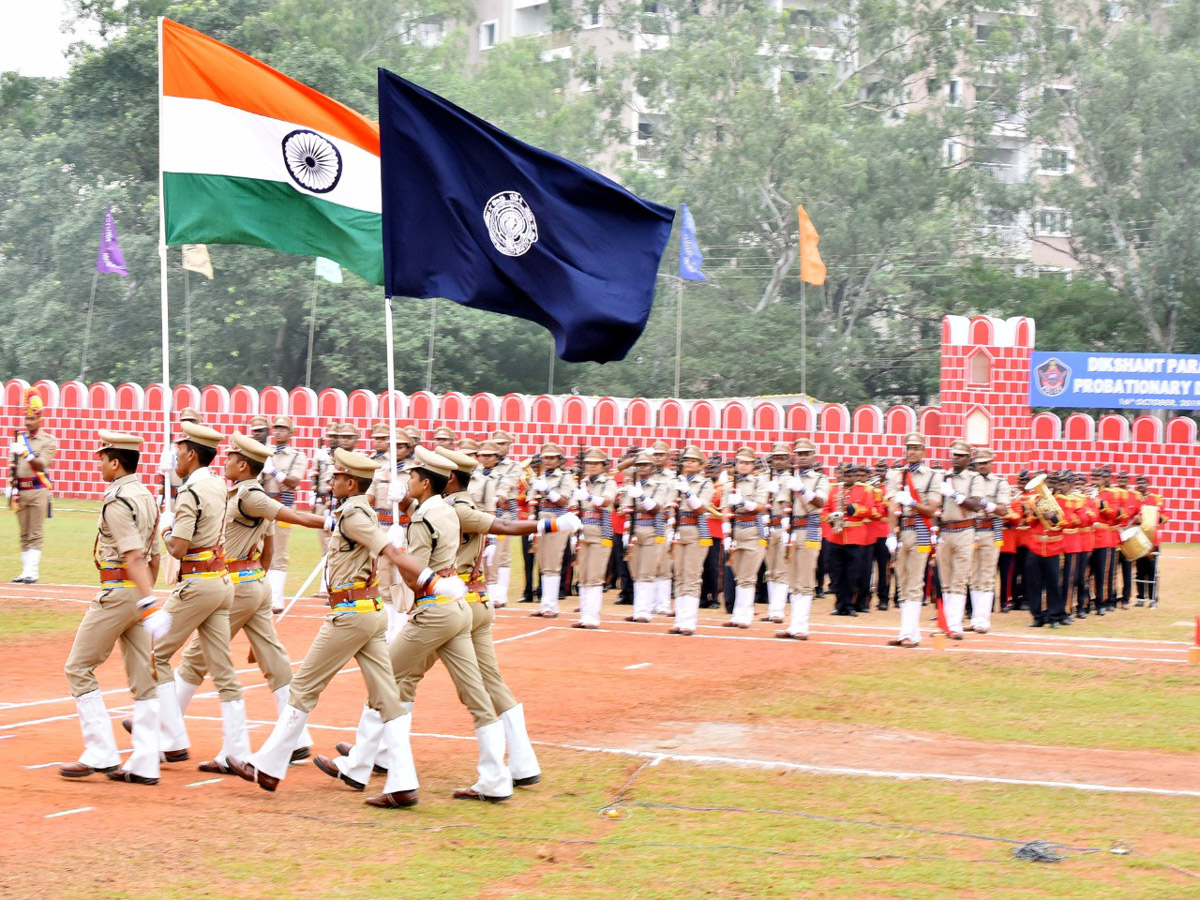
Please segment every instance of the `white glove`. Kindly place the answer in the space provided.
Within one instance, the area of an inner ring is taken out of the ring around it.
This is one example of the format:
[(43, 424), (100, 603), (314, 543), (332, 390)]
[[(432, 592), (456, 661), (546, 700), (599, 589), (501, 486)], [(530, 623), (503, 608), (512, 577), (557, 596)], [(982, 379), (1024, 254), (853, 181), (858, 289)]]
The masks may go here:
[(175, 519), (175, 514), (173, 510), (167, 510), (160, 513), (159, 523), (160, 533), (170, 530), (173, 526)]
[(268, 457), (264, 463), (261, 472), (264, 477), (275, 479), (280, 473), (280, 471), (274, 463), (272, 458)]
[(755, 513), (759, 508), (759, 504), (743, 499), (742, 502), (743, 510), (747, 513)]
[(556, 504), (562, 499), (562, 495), (556, 490), (551, 490), (546, 496), (547, 500), (552, 503)]
[(332, 461), (331, 455), (327, 449), (322, 447), (315, 452), (315, 461), (322, 463), (327, 463)]
[(939, 541), (939, 535), (935, 532), (931, 532), (930, 537), (930, 546), (936, 546)]
[(766, 484), (766, 489), (770, 494), (774, 494), (778, 493), (780, 486), (779, 480), (773, 479)]
[(898, 541), (895, 534), (889, 534), (885, 540), (885, 544), (890, 554), (894, 554), (898, 547)]
[(728, 502), (730, 506), (738, 506), (743, 505), (745, 501), (742, 495), (735, 490), (729, 494)]
[(723, 521), (722, 524), (722, 532), (725, 538), (731, 537), (732, 533), (732, 524), (728, 521)]
[(408, 494), (407, 484), (405, 480), (397, 477), (390, 481), (388, 486), (387, 497), (389, 505), (394, 504), (398, 504), (405, 500)]
[(170, 631), (172, 624), (172, 615), (163, 609), (157, 609), (142, 620), (142, 624), (153, 640), (161, 640)]
[(648, 512), (652, 511), (657, 508), (657, 502), (651, 497), (644, 497), (641, 504), (643, 509)]
[(702, 502), (699, 497), (694, 494), (689, 494), (686, 499), (686, 502), (689, 508), (696, 510), (702, 506)]
[(594, 507), (601, 507), (604, 503), (604, 499), (601, 495), (597, 494), (592, 494), (587, 498)]
[(804, 490), (804, 484), (802, 479), (796, 476), (789, 476), (785, 482), (785, 486), (790, 490), (794, 492), (799, 492)]
[(548, 488), (548, 484), (546, 480), (542, 478), (538, 478), (531, 483), (530, 488), (533, 491), (541, 493), (545, 492)]
[(902, 506), (910, 506), (915, 505), (915, 499), (906, 487), (895, 494), (895, 501)]
[(442, 597), (449, 597), (453, 599), (465, 599), (467, 592), (467, 588), (464, 582), (460, 578), (453, 576), (447, 576), (443, 577), (437, 577), (435, 584), (433, 585), (436, 595)]
[(581, 519), (573, 513), (568, 512), (560, 516), (553, 520), (556, 524), (555, 531), (562, 533), (573, 534), (581, 529)]
[(31, 459), (32, 455), (23, 441), (15, 440), (10, 446), (9, 450), (10, 455), (22, 460)]
[(323, 531), (332, 533), (336, 530), (337, 517), (334, 512), (327, 512), (324, 517)]
[(693, 493), (693, 489), (690, 483), (686, 477), (682, 475), (680, 475), (677, 480), (677, 490), (685, 494), (690, 495)]
[(577, 534), (572, 533), (569, 538), (569, 543), (572, 554), (576, 552), (578, 544), (578, 538)]
[(589, 500), (590, 496), (588, 490), (584, 487), (578, 485), (572, 493), (572, 499), (576, 502), (581, 502)]
[(814, 500), (816, 496), (815, 492), (806, 488), (802, 488), (800, 493), (802, 497), (806, 502), (810, 503)]
[(990, 514), (996, 512), (997, 504), (991, 501), (987, 501), (985, 504), (985, 511)]
[(802, 532), (792, 530), (789, 535), (788, 539), (789, 545), (795, 546), (801, 543), (802, 537)]
[(955, 489), (949, 480), (945, 480), (940, 483), (939, 489), (942, 496), (948, 498), (953, 496), (955, 492)]
[(628, 494), (629, 498), (635, 500), (642, 498), (646, 494), (640, 484), (636, 482), (628, 488)]
[(679, 538), (678, 534), (674, 528), (667, 528), (665, 534), (665, 541), (669, 544), (673, 543)]
[(630, 539), (630, 534), (627, 532), (621, 534), (621, 542), (623, 547), (628, 547)]
[(174, 472), (176, 464), (176, 458), (174, 449), (172, 445), (167, 445), (163, 450), (160, 456), (158, 468), (161, 473), (166, 474), (170, 474)]
[(490, 566), (495, 555), (497, 544), (490, 541), (485, 546), (481, 555), (481, 561), (484, 566)]
[(405, 532), (402, 526), (398, 524), (392, 524), (388, 529), (386, 533), (387, 540), (394, 548), (399, 549), (403, 548), (406, 543), (406, 537)]
[(13, 489), (10, 485), (9, 487), (5, 487), (4, 492), (4, 497), (7, 499), (11, 499), (13, 495)]
[(732, 542), (731, 537), (727, 536), (722, 540), (724, 550), (728, 553), (731, 549)]

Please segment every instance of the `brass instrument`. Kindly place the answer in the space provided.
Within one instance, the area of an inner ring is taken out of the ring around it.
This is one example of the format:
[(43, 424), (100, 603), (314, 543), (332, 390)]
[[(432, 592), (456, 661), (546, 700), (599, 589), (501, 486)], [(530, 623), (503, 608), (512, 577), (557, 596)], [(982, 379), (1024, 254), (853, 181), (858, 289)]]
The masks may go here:
[(1062, 509), (1046, 484), (1047, 476), (1041, 473), (1029, 481), (1026, 486), (1026, 491), (1035, 495), (1033, 506), (1035, 514), (1045, 524), (1052, 527), (1060, 527), (1065, 517)]
[(1150, 539), (1140, 526), (1130, 526), (1120, 532), (1121, 542), (1118, 549), (1127, 560), (1133, 561), (1148, 555), (1154, 550)]
[(836, 534), (841, 534), (845, 526), (846, 500), (846, 494), (849, 486), (847, 481), (839, 481), (837, 502), (835, 510), (829, 514), (829, 523), (832, 531)]

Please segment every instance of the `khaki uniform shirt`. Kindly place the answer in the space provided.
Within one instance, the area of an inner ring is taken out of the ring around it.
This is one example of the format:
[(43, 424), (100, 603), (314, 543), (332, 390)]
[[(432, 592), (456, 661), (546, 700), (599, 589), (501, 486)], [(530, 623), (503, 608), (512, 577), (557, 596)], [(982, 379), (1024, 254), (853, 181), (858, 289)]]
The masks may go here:
[(676, 481), (677, 477), (675, 471), (669, 468), (654, 470), (649, 480), (662, 486), (662, 494), (657, 496), (667, 509), (668, 514), (672, 514), (669, 508), (676, 503), (678, 494)]
[(359, 494), (344, 499), (338, 509), (336, 526), (330, 538), (327, 560), (327, 580), (330, 588), (343, 589), (357, 583), (368, 584), (374, 572), (377, 558), (388, 541), (378, 526), (376, 515), (366, 495)]
[[(965, 469), (962, 473), (956, 474), (952, 472), (945, 474), (944, 479), (958, 492), (963, 494), (965, 498), (981, 498), (983, 494), (983, 485), (978, 473)], [(978, 517), (976, 512), (958, 504), (952, 497), (943, 497), (942, 502), (942, 522), (957, 522)]]
[(200, 468), (187, 477), (179, 490), (171, 536), (188, 541), (189, 549), (211, 547), (221, 542), (227, 503), (227, 493), (223, 479), (216, 476), (207, 468)]
[(786, 488), (782, 489), (777, 500), (783, 500), (791, 507), (793, 518), (803, 518), (812, 513), (820, 513), (829, 495), (829, 481), (827, 476), (813, 469), (809, 469), (800, 472), (797, 476), (808, 490), (815, 495), (811, 503), (805, 501), (802, 491), (793, 491)]
[(423, 567), (427, 567), (438, 573), (454, 567), (460, 546), (460, 530), (458, 517), (441, 495), (435, 495), (422, 502), (413, 515), (409, 531), (409, 552)]
[(279, 477), (261, 477), (261, 483), (268, 494), (281, 500), (284, 505), (291, 507), (295, 505), (295, 488), (285, 487), (284, 478), (294, 478), (302, 482), (308, 471), (308, 460), (305, 455), (290, 445), (280, 445), (273, 454), (272, 461), (279, 471)]
[(467, 492), (457, 492), (444, 498), (458, 518), (461, 538), (454, 566), (458, 574), (468, 576), (474, 571), (476, 563), (482, 551), (489, 531), (496, 520), (495, 516), (479, 509)]
[(753, 474), (743, 476), (734, 474), (729, 485), (723, 493), (723, 499), (722, 508), (727, 511), (732, 511), (737, 515), (745, 513), (744, 506), (731, 506), (729, 502), (730, 495), (736, 492), (740, 494), (744, 500), (757, 505), (753, 515), (762, 515), (765, 511), (764, 506), (768, 503), (767, 486), (767, 478), (761, 475)]
[(97, 539), (95, 554), (97, 561), (123, 562), (125, 553), (141, 549), (147, 561), (161, 554), (154, 536), (158, 519), (157, 505), (152, 495), (140, 482), (134, 473), (122, 477), (109, 484), (103, 496), (101, 511), (97, 521)]
[[(539, 501), (538, 519), (554, 518), (564, 513), (573, 505), (572, 494), (576, 485), (575, 476), (566, 468), (561, 466), (551, 472), (544, 472), (538, 477), (546, 483), (545, 491), (528, 490), (527, 496), (531, 503)], [(553, 492), (557, 492), (561, 505), (551, 505), (547, 498)]]
[[(1007, 480), (993, 473), (986, 476), (977, 474), (981, 492), (978, 496), (986, 502), (994, 503), (998, 506), (1011, 503), (1012, 493), (1011, 487)], [(975, 514), (980, 518), (991, 518), (996, 514), (989, 514), (985, 510)]]
[[(940, 489), (943, 478), (943, 472), (934, 470), (922, 463), (912, 475), (912, 480), (917, 492), (914, 498), (918, 503), (939, 505), (942, 499)], [(907, 487), (908, 479), (905, 474), (910, 470), (906, 467), (899, 469), (890, 469), (887, 474), (885, 497), (891, 501), (896, 494)]]
[[(470, 475), (468, 486), (468, 493), (472, 500), (478, 508), (490, 511), (494, 510), (494, 496), (488, 498), (490, 482), (482, 473), (482, 469), (477, 467)], [(492, 505), (489, 510), (488, 506), (489, 499)]]
[(788, 506), (789, 493), (784, 483), (790, 474), (787, 469), (780, 471), (772, 471), (766, 475), (766, 488), (772, 525), (777, 528), (787, 518), (786, 514)]
[[(692, 543), (699, 539), (700, 521), (710, 516), (708, 508), (712, 503), (715, 492), (715, 487), (711, 479), (699, 472), (691, 476), (685, 476), (699, 504), (694, 510), (686, 494), (676, 487), (678, 498), (677, 531), (681, 543)], [(689, 518), (688, 522), (681, 521), (684, 516)], [(695, 517), (695, 522), (690, 521)]]
[(332, 491), (332, 479), (334, 472), (334, 468), (330, 452), (326, 449), (323, 455), (318, 455), (314, 461), (313, 479), (312, 480), (314, 492), (324, 498), (328, 498)]
[[(653, 474), (643, 481), (639, 482), (636, 476), (628, 478), (625, 484), (621, 495), (623, 507), (627, 510), (636, 508), (640, 512), (648, 511), (645, 508), (645, 500), (652, 499), (656, 505), (649, 512), (655, 514), (668, 512), (666, 507), (669, 494), (667, 483), (661, 479), (656, 479)], [(645, 495), (636, 501), (630, 497), (629, 492), (635, 484), (640, 484)]]
[[(50, 469), (58, 449), (57, 440), (42, 427), (35, 435), (23, 435), (36, 458), (44, 464), (43, 474), (50, 479)], [(16, 477), (27, 479), (36, 477), (35, 471), (28, 460), (22, 459), (17, 464)]]
[(226, 559), (249, 559), (260, 555), (264, 537), (274, 533), (276, 516), (283, 506), (280, 502), (270, 497), (257, 479), (248, 479), (237, 484), (228, 493), (226, 512), (224, 547)]
[[(498, 461), (488, 477), (494, 480), (494, 493), (497, 509), (508, 513), (507, 506), (510, 501), (515, 501), (519, 493), (522, 474), (521, 466), (517, 461), (506, 456)], [(515, 518), (515, 514), (509, 514), (506, 518)]]
[[(618, 495), (618, 487), (614, 479), (605, 472), (593, 478), (585, 477), (580, 479), (579, 486), (588, 491), (588, 498), (577, 502), (579, 513), (584, 522), (579, 534), (579, 541), (585, 543), (598, 543), (605, 539), (603, 525), (598, 522), (587, 522), (587, 516), (602, 516), (604, 509), (612, 512)], [(593, 503), (591, 497), (598, 497), (602, 502), (598, 504)]]

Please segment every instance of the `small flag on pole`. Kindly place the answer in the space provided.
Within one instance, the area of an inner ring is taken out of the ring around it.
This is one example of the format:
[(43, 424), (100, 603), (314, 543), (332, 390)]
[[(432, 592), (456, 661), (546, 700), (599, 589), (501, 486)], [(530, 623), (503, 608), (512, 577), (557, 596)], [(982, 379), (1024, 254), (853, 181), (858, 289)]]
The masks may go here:
[(212, 281), (214, 273), (206, 244), (183, 244), (182, 249), (182, 269), (197, 272)]
[(106, 209), (105, 217), (96, 266), (96, 271), (101, 274), (117, 274), (123, 277), (128, 277), (128, 272), (119, 243), (111, 210), (111, 204)]
[(706, 277), (701, 270), (703, 257), (697, 241), (695, 221), (685, 202), (681, 207), (680, 217), (681, 225), (680, 265), (679, 274), (681, 279), (696, 281), (707, 281)]
[(824, 284), (826, 277), (826, 266), (822, 260), (818, 249), (819, 235), (803, 206), (799, 204), (798, 209), (799, 218), (800, 274), (801, 280), (809, 284), (818, 285)]
[(316, 257), (315, 274), (330, 283), (339, 284), (343, 283), (343, 278), (341, 268), (336, 262), (322, 257)]

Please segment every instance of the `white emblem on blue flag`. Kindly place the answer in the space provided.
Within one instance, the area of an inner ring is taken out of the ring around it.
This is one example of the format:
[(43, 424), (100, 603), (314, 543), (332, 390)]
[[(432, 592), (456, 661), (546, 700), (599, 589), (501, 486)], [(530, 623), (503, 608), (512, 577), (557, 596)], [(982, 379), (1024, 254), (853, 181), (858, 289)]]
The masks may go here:
[(483, 216), (491, 241), (498, 251), (508, 256), (517, 257), (525, 254), (538, 239), (537, 223), (532, 211), (520, 193), (515, 191), (503, 191), (492, 196), (484, 207)]

